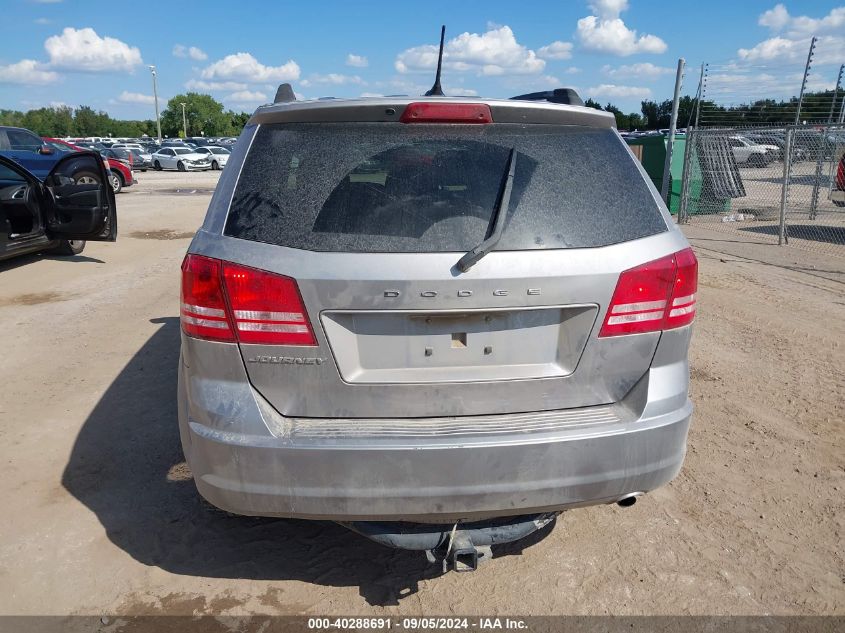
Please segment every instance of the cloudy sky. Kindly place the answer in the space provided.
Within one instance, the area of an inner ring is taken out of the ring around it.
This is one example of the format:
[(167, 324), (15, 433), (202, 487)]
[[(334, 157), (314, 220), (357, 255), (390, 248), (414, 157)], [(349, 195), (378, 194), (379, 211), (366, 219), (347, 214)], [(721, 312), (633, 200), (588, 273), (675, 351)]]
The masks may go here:
[(26, 109), (59, 104), (93, 106), (120, 118), (153, 118), (151, 64), (157, 66), (160, 99), (190, 90), (209, 93), (232, 109), (249, 111), (272, 98), (279, 82), (291, 82), (299, 97), (422, 94), (432, 83), (440, 24), (447, 23), (443, 86), (446, 93), (501, 97), (564, 86), (576, 87), (582, 95), (638, 112), (640, 99), (671, 99), (676, 60), (684, 56), (689, 64), (684, 92), (694, 94), (701, 62), (712, 64), (708, 89), (724, 103), (739, 102), (762, 93), (788, 96), (797, 93), (811, 36), (819, 36), (810, 88), (833, 87), (840, 62), (845, 62), (845, 7), (833, 2), (805, 0), (780, 3), (751, 0), (713, 0), (672, 4), (662, 0), (567, 0), (524, 2), (430, 0), (426, 2), (309, 2), (205, 0), (113, 4), (95, 0), (1, 0), (4, 18), (0, 23), (0, 108)]

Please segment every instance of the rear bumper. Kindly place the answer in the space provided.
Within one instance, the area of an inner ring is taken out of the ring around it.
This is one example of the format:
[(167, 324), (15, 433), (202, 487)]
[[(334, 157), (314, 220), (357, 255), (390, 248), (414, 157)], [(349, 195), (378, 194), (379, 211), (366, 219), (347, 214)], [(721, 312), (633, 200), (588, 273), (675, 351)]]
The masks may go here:
[(678, 412), (610, 434), (566, 432), (532, 442), (439, 446), (294, 446), (281, 441), (261, 441), (212, 431), (195, 422), (189, 424), (190, 462), (199, 492), (214, 505), (237, 514), (340, 520), (393, 520), (434, 522), (516, 515), (610, 502), (632, 492), (647, 492), (670, 481), (679, 472), (684, 458), (691, 408), (689, 403)]
[(204, 343), (204, 354), (193, 356), (184, 343), (179, 375), (179, 422), (183, 448), (199, 491), (211, 504), (236, 514), (350, 521), (405, 521), (443, 523), (458, 519), (479, 520), (612, 502), (633, 492), (648, 492), (668, 482), (681, 470), (693, 405), (687, 397), (688, 373), (685, 351), (689, 330), (673, 334), (683, 344), (683, 359), (650, 369), (622, 402), (612, 405), (554, 412), (443, 418), (356, 420), (291, 419), (281, 416), (248, 384), (236, 345)]

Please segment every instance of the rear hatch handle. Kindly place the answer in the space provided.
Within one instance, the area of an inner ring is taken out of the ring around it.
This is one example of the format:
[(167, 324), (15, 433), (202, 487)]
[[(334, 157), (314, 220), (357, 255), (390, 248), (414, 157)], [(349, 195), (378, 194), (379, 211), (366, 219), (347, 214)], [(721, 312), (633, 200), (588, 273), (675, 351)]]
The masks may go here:
[(467, 272), (470, 268), (495, 247), (500, 240), (504, 229), (504, 224), (513, 186), (517, 152), (515, 148), (511, 148), (508, 161), (507, 174), (503, 182), (498, 203), (494, 209), (491, 221), (493, 229), (490, 235), (483, 241), (460, 258), (456, 265), (457, 269), (461, 272)]

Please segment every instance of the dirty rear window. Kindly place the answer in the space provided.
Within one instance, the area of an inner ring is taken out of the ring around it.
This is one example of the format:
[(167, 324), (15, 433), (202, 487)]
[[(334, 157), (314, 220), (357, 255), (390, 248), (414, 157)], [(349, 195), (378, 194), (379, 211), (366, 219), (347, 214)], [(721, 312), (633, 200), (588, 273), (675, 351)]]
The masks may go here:
[(352, 252), (464, 252), (479, 244), (492, 229), (491, 218), (502, 188), (511, 149), (516, 149), (516, 170), (503, 236), (495, 250), (555, 249), (603, 246), (653, 235), (668, 230), (653, 196), (625, 147), (612, 130), (564, 126), (503, 124), (483, 125), (440, 125), (385, 123), (264, 124), (258, 130), (244, 164), (233, 198), (224, 232), (232, 237), (315, 251)]

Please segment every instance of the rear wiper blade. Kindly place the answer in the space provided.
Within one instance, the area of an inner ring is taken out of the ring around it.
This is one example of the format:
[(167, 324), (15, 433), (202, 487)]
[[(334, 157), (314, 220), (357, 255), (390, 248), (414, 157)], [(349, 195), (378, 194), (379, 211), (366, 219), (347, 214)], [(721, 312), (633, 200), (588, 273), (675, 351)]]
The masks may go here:
[(466, 272), (477, 262), (494, 248), (501, 238), (503, 231), (513, 185), (516, 161), (516, 149), (512, 148), (509, 155), (507, 174), (500, 193), (499, 201), (494, 210), (491, 220), (493, 224), (493, 230), (489, 237), (468, 252), (457, 262), (456, 267), (462, 272)]

